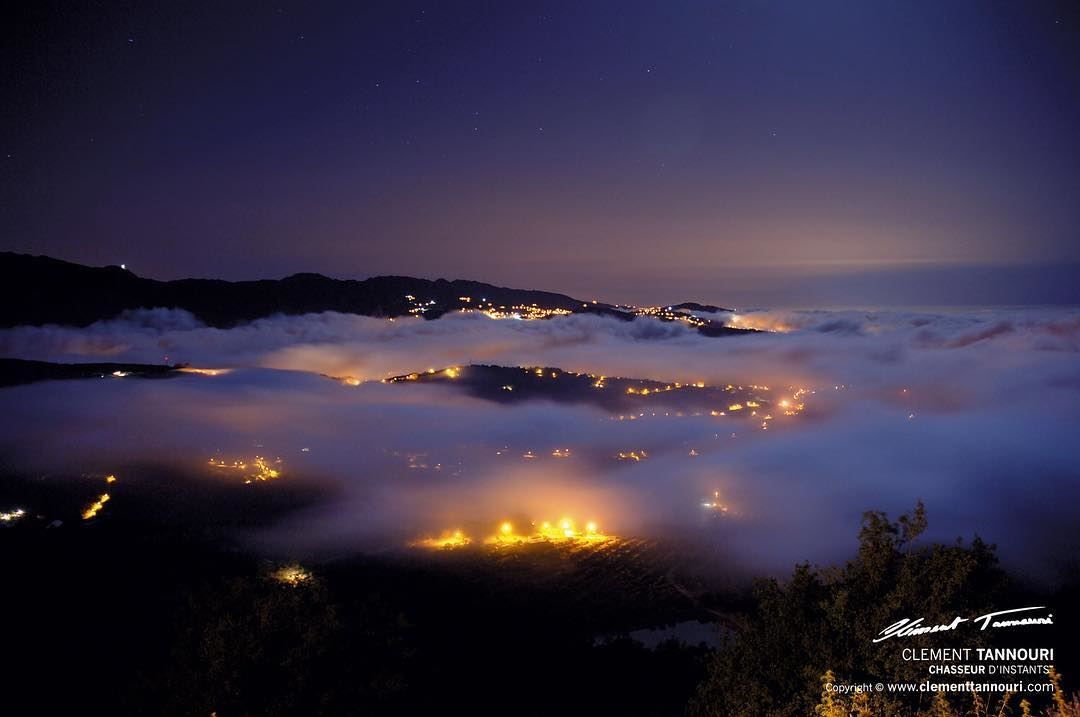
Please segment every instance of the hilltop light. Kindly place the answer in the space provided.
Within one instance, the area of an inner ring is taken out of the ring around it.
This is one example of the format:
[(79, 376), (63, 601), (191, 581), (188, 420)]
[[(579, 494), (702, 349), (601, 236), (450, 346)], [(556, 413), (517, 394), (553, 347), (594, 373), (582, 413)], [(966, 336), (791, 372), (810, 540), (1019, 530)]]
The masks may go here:
[(282, 465), (282, 458), (277, 458), (272, 462), (261, 456), (255, 456), (251, 462), (236, 460), (228, 464), (224, 459), (210, 458), (208, 463), (213, 468), (242, 473), (245, 484), (268, 481), (279, 478), (281, 474), (280, 468), (272, 467)]
[(229, 373), (232, 369), (193, 368), (195, 367), (182, 367), (175, 370), (183, 373), (187, 373), (211, 376), (216, 376)]
[(312, 575), (300, 565), (284, 566), (272, 573), (271, 577), (278, 582), (295, 587), (310, 580)]
[(17, 508), (7, 512), (0, 512), (0, 522), (8, 523), (13, 522), (21, 518), (25, 515), (25, 510), (21, 508)]
[(82, 520), (89, 520), (95, 517), (110, 499), (110, 495), (107, 493), (102, 493), (98, 499), (85, 509), (82, 515)]
[[(583, 532), (576, 529), (573, 521), (568, 516), (554, 524), (550, 521), (530, 522), (532, 528), (521, 533), (515, 532), (513, 524), (508, 520), (498, 524), (494, 533), (481, 542), (486, 545), (499, 549), (512, 548), (530, 544), (549, 543), (579, 547), (584, 546), (596, 547), (618, 541), (620, 538), (602, 533), (596, 521), (590, 521), (585, 524)], [(472, 539), (461, 530), (444, 531), (439, 537), (430, 537), (410, 543), (411, 546), (437, 549), (456, 548), (471, 545)]]
[(471, 541), (462, 530), (458, 529), (451, 532), (444, 532), (440, 537), (428, 538), (413, 543), (414, 546), (438, 549), (451, 549), (463, 547), (469, 545)]
[(713, 512), (718, 514), (725, 515), (729, 512), (729, 507), (719, 500), (719, 491), (714, 491), (713, 497), (711, 501), (706, 501), (702, 502), (702, 506), (705, 510)]

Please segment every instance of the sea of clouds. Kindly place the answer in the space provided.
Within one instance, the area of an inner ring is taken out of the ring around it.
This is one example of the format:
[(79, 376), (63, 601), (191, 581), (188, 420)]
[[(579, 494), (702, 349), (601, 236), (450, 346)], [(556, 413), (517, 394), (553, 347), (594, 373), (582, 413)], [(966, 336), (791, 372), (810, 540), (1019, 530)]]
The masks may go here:
[[(286, 480), (309, 480), (334, 487), (331, 499), (293, 515), (274, 530), (252, 538), (274, 551), (377, 549), (449, 527), (572, 515), (622, 535), (676, 535), (696, 541), (733, 570), (786, 572), (795, 561), (833, 562), (852, 553), (862, 511), (879, 508), (897, 516), (922, 498), (931, 519), (929, 537), (948, 541), (977, 534), (997, 544), (1006, 563), (1037, 576), (1054, 572), (1077, 554), (1075, 507), (1080, 481), (1075, 445), (1080, 416), (1080, 310), (1023, 308), (958, 311), (794, 311), (741, 314), (738, 324), (777, 331), (710, 339), (680, 324), (579, 315), (545, 321), (496, 321), (475, 313), (393, 321), (333, 313), (269, 318), (231, 329), (209, 329), (182, 310), (142, 310), (84, 328), (22, 327), (0, 331), (0, 356), (53, 361), (185, 362), (198, 367), (234, 369), (219, 376), (188, 375), (168, 380), (107, 379), (42, 383), (0, 390), (0, 409), (9, 420), (0, 440), (0, 456), (21, 472), (122, 471), (125, 465), (156, 463), (197, 474), (211, 457), (281, 456)], [(769, 385), (778, 395), (796, 386), (814, 389), (803, 415), (775, 420), (769, 430), (737, 417), (651, 417), (619, 422), (595, 406), (538, 401), (502, 405), (471, 397), (451, 385), (381, 384), (376, 378), (470, 364), (553, 367), (592, 374), (670, 381)], [(700, 505), (716, 491), (732, 510), (721, 520), (707, 520)], [(644, 449), (650, 457), (640, 462), (614, 460), (617, 452)], [(569, 459), (550, 456), (555, 448), (571, 448)], [(326, 376), (361, 379), (355, 387)]]

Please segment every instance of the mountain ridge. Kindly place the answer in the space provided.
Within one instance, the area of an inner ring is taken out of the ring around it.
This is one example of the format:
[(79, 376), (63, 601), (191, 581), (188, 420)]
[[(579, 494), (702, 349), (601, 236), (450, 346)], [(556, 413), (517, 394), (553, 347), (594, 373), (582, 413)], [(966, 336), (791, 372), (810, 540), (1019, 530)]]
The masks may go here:
[[(388, 318), (415, 314), (431, 320), (456, 310), (483, 310), (514, 318), (542, 318), (573, 313), (599, 314), (629, 321), (636, 317), (635, 309), (579, 299), (555, 292), (505, 287), (464, 279), (423, 279), (394, 275), (355, 279), (334, 279), (314, 272), (300, 272), (283, 278), (237, 281), (203, 278), (188, 278), (164, 281), (139, 276), (120, 266), (91, 267), (46, 256), (0, 252), (0, 327), (55, 324), (82, 327), (115, 317), (128, 310), (159, 307), (184, 309), (209, 326), (227, 328), (276, 314), (292, 315), (330, 311)], [(695, 328), (708, 335), (743, 334), (746, 330), (732, 329), (695, 316)], [(690, 308), (700, 310), (723, 309), (689, 302), (675, 306), (688, 317)]]

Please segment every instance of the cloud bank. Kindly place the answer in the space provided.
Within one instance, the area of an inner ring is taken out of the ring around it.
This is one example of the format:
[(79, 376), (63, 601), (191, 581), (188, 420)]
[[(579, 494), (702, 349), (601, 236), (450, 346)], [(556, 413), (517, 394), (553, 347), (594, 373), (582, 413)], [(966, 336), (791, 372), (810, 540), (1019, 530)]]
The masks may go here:
[[(731, 569), (786, 571), (795, 560), (832, 561), (851, 553), (861, 511), (879, 508), (897, 514), (923, 498), (931, 515), (931, 537), (947, 540), (976, 533), (999, 544), (1006, 562), (1038, 575), (1075, 553), (1072, 507), (1080, 492), (1080, 473), (1071, 448), (1080, 413), (1080, 311), (1060, 309), (983, 310), (960, 312), (799, 311), (741, 314), (739, 324), (781, 331), (720, 339), (704, 337), (678, 324), (574, 316), (545, 321), (495, 321), (479, 315), (452, 315), (436, 321), (379, 319), (337, 314), (269, 318), (229, 330), (206, 328), (182, 311), (156, 309), (131, 313), (84, 329), (24, 327), (0, 331), (0, 355), (54, 361), (180, 362), (235, 371), (214, 377), (191, 375), (164, 381), (108, 380), (46, 383), (0, 390), (0, 410), (15, 418), (0, 440), (0, 449), (12, 465), (28, 471), (119, 471), (126, 465), (154, 462), (197, 474), (211, 457), (281, 456), (286, 480), (313, 480), (336, 487), (332, 499), (255, 538), (270, 549), (380, 549), (450, 527), (573, 514), (621, 535), (690, 537)], [(564, 370), (665, 381), (768, 385), (777, 399), (804, 387), (806, 408), (799, 416), (777, 416), (767, 430), (745, 416), (650, 415), (622, 422), (595, 407), (539, 401), (505, 405), (482, 401), (448, 386), (378, 383), (384, 376), (471, 364), (560, 367)], [(700, 503), (716, 494), (731, 508), (726, 518), (708, 519)], [(351, 376), (366, 382), (354, 387), (324, 376)], [(627, 451), (646, 451), (646, 460), (617, 460)]]

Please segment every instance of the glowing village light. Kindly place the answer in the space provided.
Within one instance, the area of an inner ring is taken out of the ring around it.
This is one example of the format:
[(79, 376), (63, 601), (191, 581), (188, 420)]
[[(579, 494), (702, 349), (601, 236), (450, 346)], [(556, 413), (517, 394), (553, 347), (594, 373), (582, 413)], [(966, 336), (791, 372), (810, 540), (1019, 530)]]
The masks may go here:
[(273, 467), (282, 465), (282, 459), (278, 458), (272, 463), (262, 456), (255, 456), (250, 463), (238, 460), (228, 463), (223, 459), (210, 458), (209, 465), (220, 470), (233, 471), (244, 474), (244, 484), (251, 484), (255, 482), (264, 482), (276, 479), (281, 476), (281, 469)]
[[(102, 510), (104, 506), (111, 498), (109, 492), (104, 492), (82, 512), (82, 520), (89, 520), (93, 518)], [(104, 477), (105, 484), (112, 484), (117, 481), (116, 476), (111, 474)]]
[(431, 537), (422, 539), (412, 544), (415, 547), (422, 547), (432, 549), (452, 549), (466, 546), (471, 543), (471, 539), (465, 535), (463, 531), (459, 529), (458, 530), (448, 531), (437, 537)]
[(15, 522), (25, 516), (26, 512), (23, 508), (17, 508), (13, 510), (5, 512), (0, 512), (0, 522), (7, 523)]
[(275, 581), (294, 587), (298, 586), (311, 580), (312, 576), (311, 573), (298, 564), (292, 564), (280, 568), (272, 573), (271, 576)]
[(711, 501), (705, 501), (701, 504), (703, 509), (719, 514), (727, 514), (729, 510), (728, 506), (719, 500), (719, 491), (715, 491)]
[(211, 368), (181, 367), (176, 370), (182, 373), (186, 373), (213, 377), (230, 373), (232, 369), (222, 368), (219, 369)]
[(496, 546), (512, 545), (531, 542), (531, 536), (516, 534), (512, 523), (508, 521), (504, 521), (498, 525), (496, 533), (484, 540), (484, 544)]
[(104, 506), (110, 499), (110, 495), (107, 493), (103, 493), (89, 506), (82, 512), (82, 520), (89, 520), (93, 518), (101, 511)]
[[(608, 535), (601, 531), (598, 523), (594, 519), (586, 522), (583, 530), (579, 530), (570, 517), (565, 517), (554, 523), (548, 520), (530, 522), (533, 530), (517, 533), (511, 520), (496, 524), (494, 533), (481, 542), (488, 547), (499, 549), (506, 549), (533, 544), (551, 543), (565, 546), (598, 548), (602, 546), (619, 540), (616, 536)], [(436, 537), (427, 537), (408, 544), (412, 547), (435, 549), (452, 549), (470, 545), (473, 540), (460, 529), (445, 531)]]

